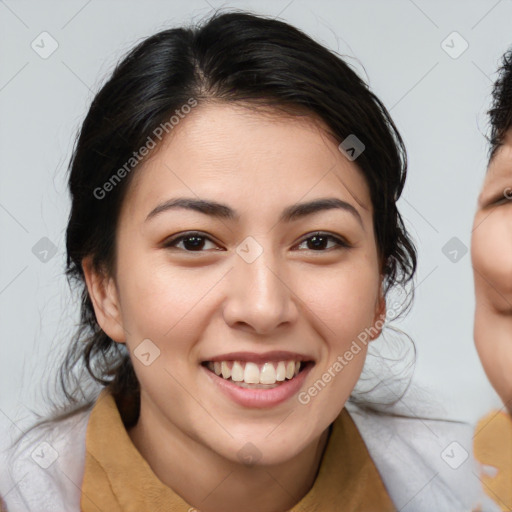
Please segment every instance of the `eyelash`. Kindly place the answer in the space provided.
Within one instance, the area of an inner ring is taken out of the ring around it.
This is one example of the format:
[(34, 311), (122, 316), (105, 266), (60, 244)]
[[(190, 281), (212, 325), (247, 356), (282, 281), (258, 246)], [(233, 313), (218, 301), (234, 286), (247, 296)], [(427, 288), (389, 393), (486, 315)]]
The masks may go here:
[[(298, 245), (301, 245), (311, 239), (317, 237), (326, 238), (333, 241), (337, 246), (326, 249), (322, 249), (318, 250), (308, 249), (313, 252), (329, 252), (334, 249), (346, 249), (351, 248), (350, 244), (344, 240), (328, 233), (322, 232), (316, 232), (300, 241)], [(175, 248), (178, 243), (191, 238), (202, 238), (210, 241), (214, 243), (209, 237), (199, 232), (189, 232), (166, 241), (163, 246), (165, 248)], [(180, 250), (190, 253), (195, 253), (206, 252), (202, 250), (194, 251), (178, 248)]]

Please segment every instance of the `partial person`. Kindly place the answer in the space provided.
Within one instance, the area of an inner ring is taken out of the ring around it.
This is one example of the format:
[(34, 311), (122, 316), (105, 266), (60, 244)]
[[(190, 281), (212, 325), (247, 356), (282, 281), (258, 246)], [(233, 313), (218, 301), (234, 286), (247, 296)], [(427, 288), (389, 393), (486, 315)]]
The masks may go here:
[(477, 350), (489, 380), (503, 401), (503, 408), (491, 412), (478, 423), (475, 435), (474, 450), (483, 467), (482, 481), (487, 492), (500, 506), (502, 510), (512, 510), (512, 289), (512, 49), (503, 56), (498, 78), (494, 85), (491, 108), (489, 112), (490, 126), (490, 146), (487, 170), (480, 194), (472, 232), (471, 252), (475, 286), (476, 304), (474, 323), (474, 337)]

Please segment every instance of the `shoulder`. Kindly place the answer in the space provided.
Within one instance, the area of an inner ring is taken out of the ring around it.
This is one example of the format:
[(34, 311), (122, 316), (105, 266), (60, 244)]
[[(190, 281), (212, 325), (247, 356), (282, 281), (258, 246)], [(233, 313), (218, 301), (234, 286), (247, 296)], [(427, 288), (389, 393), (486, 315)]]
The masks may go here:
[(0, 475), (0, 492), (3, 496), (8, 512), (47, 512), (61, 510), (71, 512), (80, 510), (80, 490), (83, 474), (85, 455), (85, 437), (90, 410), (73, 414), (73, 415), (63, 420), (34, 428), (1, 454)]
[(494, 512), (499, 510), (485, 495), (478, 475), (477, 464), (473, 456), (472, 443), (473, 428), (470, 424), (439, 419), (421, 413), (417, 405), (402, 403), (400, 409), (383, 412), (369, 409), (353, 404), (347, 404), (347, 409), (357, 426), (372, 458), (395, 505), (403, 512), (445, 512), (478, 510), (484, 512)]
[[(503, 411), (493, 410), (484, 417), (479, 420), (476, 426), (474, 436), (474, 444), (475, 450), (485, 458), (492, 454), (497, 455), (502, 459), (512, 462), (512, 417)], [(499, 455), (497, 449), (499, 448)]]
[(476, 459), (481, 465), (480, 476), (488, 493), (499, 503), (503, 510), (510, 510), (512, 506), (512, 419), (510, 415), (502, 411), (493, 410), (478, 422), (474, 432), (474, 438), (473, 447)]

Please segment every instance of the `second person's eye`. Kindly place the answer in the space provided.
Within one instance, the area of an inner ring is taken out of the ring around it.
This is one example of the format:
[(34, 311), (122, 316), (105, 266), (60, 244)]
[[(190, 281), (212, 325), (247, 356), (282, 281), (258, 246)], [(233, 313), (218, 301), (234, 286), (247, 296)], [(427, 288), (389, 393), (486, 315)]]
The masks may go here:
[(504, 192), (491, 199), (489, 202), (488, 206), (495, 207), (493, 206), (498, 206), (500, 205), (509, 203), (511, 201), (512, 197), (505, 192)]

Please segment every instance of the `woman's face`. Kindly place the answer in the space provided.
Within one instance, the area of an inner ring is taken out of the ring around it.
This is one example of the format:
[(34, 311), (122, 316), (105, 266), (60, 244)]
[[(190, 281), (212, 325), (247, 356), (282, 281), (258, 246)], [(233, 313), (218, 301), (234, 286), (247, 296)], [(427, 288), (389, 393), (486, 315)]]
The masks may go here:
[[(115, 286), (109, 287), (109, 317), (101, 316), (100, 324), (113, 339), (127, 344), (141, 388), (141, 420), (190, 439), (237, 463), (248, 449), (257, 452), (248, 454), (269, 464), (286, 461), (317, 440), (341, 410), (359, 378), (366, 355), (365, 333), (385, 312), (369, 190), (359, 169), (338, 150), (336, 143), (310, 120), (267, 114), (224, 104), (200, 105), (174, 128), (164, 146), (138, 170), (125, 198), (118, 225)], [(255, 384), (241, 385), (232, 381), (243, 378), (276, 383), (264, 389), (250, 389)], [(296, 361), (306, 368), (293, 378)], [(215, 370), (233, 374), (227, 380)], [(171, 207), (180, 197), (181, 205)]]
[(478, 203), (478, 209), (475, 216), (472, 235), (472, 260), (474, 272), (476, 299), (475, 326), (475, 343), (484, 367), (491, 382), (504, 402), (512, 406), (512, 180), (512, 130), (509, 130), (503, 144), (490, 162)]

